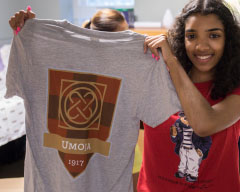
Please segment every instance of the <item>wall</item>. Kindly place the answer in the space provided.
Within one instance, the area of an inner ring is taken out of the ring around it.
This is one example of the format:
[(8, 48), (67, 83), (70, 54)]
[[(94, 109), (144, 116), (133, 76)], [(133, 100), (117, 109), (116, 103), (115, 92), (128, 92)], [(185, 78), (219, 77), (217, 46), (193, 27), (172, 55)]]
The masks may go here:
[(10, 18), (11, 15), (21, 8), (22, 3), (23, 4), (22, 0), (0, 0), (1, 5), (0, 8), (0, 27), (1, 25), (0, 32), (0, 45), (1, 45), (10, 41), (12, 37), (13, 34), (9, 26), (8, 22)]
[[(29, 4), (37, 15), (38, 18), (43, 19), (60, 19), (60, 5), (59, 0), (22, 0), (29, 3), (26, 4)], [(14, 0), (17, 1), (19, 0)]]
[(137, 20), (138, 21), (146, 21), (161, 22), (166, 9), (170, 9), (174, 17), (181, 11), (183, 7), (189, 0), (135, 0), (135, 9), (134, 9)]
[(45, 19), (49, 18), (56, 19), (60, 19), (60, 11), (59, 0), (0, 0), (1, 5), (0, 8), (0, 46), (1, 46), (6, 43), (10, 43), (13, 36), (13, 33), (10, 27), (8, 22), (11, 16), (13, 16), (15, 12), (16, 12), (22, 9), (26, 9), (27, 5), (31, 5), (32, 8), (37, 15), (38, 18)]

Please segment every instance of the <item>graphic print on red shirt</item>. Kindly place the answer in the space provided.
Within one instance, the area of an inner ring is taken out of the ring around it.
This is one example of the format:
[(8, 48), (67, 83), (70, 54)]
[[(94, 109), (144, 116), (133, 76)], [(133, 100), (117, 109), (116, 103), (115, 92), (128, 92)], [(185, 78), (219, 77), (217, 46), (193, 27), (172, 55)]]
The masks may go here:
[[(190, 155), (191, 148), (184, 152), (189, 155), (181, 154), (180, 146), (184, 146), (187, 147), (190, 142), (187, 142), (183, 145), (180, 139), (174, 136), (178, 130), (181, 134), (183, 140), (183, 132), (184, 126), (186, 131), (190, 131), (187, 121), (182, 112), (173, 115), (166, 121), (154, 128), (144, 124), (144, 149), (143, 160), (138, 182), (138, 192), (216, 192), (225, 192), (229, 191), (238, 192), (240, 191), (239, 162), (239, 157), (238, 142), (240, 134), (240, 121), (238, 121), (231, 126), (222, 131), (205, 138), (196, 139), (193, 132), (192, 135), (192, 146), (196, 149), (191, 151), (198, 161), (198, 165)], [(215, 105), (224, 99), (212, 100), (209, 94), (213, 81), (198, 83), (195, 84), (196, 87), (211, 105)], [(227, 95), (240, 95), (240, 88), (238, 88)], [(198, 158), (199, 154), (203, 154), (201, 158)], [(192, 172), (192, 176), (187, 176)]]
[(180, 163), (179, 163), (177, 172), (175, 174), (176, 177), (182, 179), (180, 178), (185, 178), (187, 182), (196, 182), (198, 178), (198, 171), (202, 161), (203, 160), (207, 158), (209, 150), (211, 146), (212, 142), (212, 140), (210, 136), (206, 137), (201, 137), (195, 134), (192, 128), (189, 124), (183, 111), (178, 114), (179, 117), (174, 124), (175, 125), (172, 125), (170, 130), (171, 140), (176, 144), (175, 149), (176, 154), (178, 155), (180, 159)]

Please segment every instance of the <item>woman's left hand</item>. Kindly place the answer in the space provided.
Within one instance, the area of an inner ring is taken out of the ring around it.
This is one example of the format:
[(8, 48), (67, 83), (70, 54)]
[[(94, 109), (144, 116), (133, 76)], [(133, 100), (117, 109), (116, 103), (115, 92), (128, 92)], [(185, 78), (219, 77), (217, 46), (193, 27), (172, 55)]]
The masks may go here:
[(22, 10), (18, 11), (20, 12), (15, 13), (15, 15), (10, 18), (9, 23), (12, 29), (15, 31), (19, 28), (19, 30), (23, 27), (25, 23), (28, 19), (32, 19), (36, 17), (35, 13), (31, 11), (32, 10), (28, 8), (26, 11)]
[(168, 42), (167, 37), (167, 36), (162, 34), (160, 35), (154, 36), (150, 36), (146, 37), (144, 44), (144, 53), (146, 53), (149, 47), (150, 50), (154, 55), (157, 59), (158, 60), (160, 58), (158, 50), (160, 47), (163, 57), (164, 60), (167, 64), (169, 60), (175, 57), (173, 54)]

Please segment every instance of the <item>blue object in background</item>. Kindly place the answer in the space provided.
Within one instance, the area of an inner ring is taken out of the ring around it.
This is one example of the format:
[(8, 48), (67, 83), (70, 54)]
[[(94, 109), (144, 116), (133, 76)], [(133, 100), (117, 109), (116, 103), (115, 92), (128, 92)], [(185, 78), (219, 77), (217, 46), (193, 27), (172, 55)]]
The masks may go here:
[(129, 28), (134, 28), (134, 24), (135, 20), (134, 15), (134, 10), (133, 8), (130, 8), (126, 9), (115, 9), (123, 13), (127, 22), (129, 26)]
[(65, 19), (72, 23), (73, 23), (74, 19), (73, 18), (73, 1), (71, 0), (59, 0), (60, 2), (60, 13), (61, 19)]
[[(102, 8), (100, 7), (113, 8), (133, 8), (134, 6), (135, 0), (86, 0), (87, 4), (87, 6), (99, 7)], [(83, 0), (78, 0), (81, 1)]]
[(81, 26), (83, 22), (90, 19), (96, 12), (96, 11), (100, 9), (107, 8), (116, 9), (120, 11), (124, 14), (127, 21), (131, 29), (132, 26), (133, 28), (134, 20), (134, 11), (133, 13), (134, 8), (135, 0), (60, 0), (61, 17), (62, 19), (66, 19), (75, 24)]

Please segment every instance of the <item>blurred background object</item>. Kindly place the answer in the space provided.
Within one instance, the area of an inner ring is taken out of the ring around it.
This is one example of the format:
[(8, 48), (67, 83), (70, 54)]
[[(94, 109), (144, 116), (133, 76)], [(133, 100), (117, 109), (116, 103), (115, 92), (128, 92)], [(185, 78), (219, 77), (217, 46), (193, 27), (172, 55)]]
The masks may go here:
[(166, 10), (163, 17), (162, 26), (163, 27), (167, 29), (171, 28), (171, 26), (172, 26), (174, 22), (174, 18), (170, 9), (166, 9)]
[[(72, 0), (72, 7), (73, 7), (72, 11), (73, 15), (73, 19), (72, 21), (68, 19), (70, 21), (77, 25), (81, 26), (81, 25), (85, 20), (89, 20), (96, 11), (103, 8), (108, 8), (115, 9), (123, 13), (130, 27), (133, 27), (134, 23), (134, 0)], [(66, 5), (66, 0), (61, 0), (61, 8), (65, 3)], [(69, 4), (71, 4), (71, 1), (68, 1), (68, 5), (70, 8)], [(64, 8), (66, 12), (65, 5), (64, 7)]]
[[(0, 108), (0, 178), (23, 177), (25, 149), (26, 139), (25, 132), (26, 134), (25, 127), (25, 111), (24, 104), (22, 98), (16, 96), (6, 99), (4, 97), (6, 90), (6, 75), (10, 50), (10, 44), (5, 45), (0, 47)], [(0, 179), (0, 191), (8, 192), (8, 190), (4, 188), (8, 185), (3, 183), (7, 182), (8, 184), (11, 180), (4, 180), (4, 182)], [(24, 186), (22, 180), (20, 182), (20, 186)], [(19, 186), (11, 185), (12, 189)], [(12, 192), (16, 192), (13, 189)], [(17, 179), (13, 181), (18, 181)]]
[[(179, 1), (173, 0), (164, 1), (154, 0), (88, 0), (40, 0), (5, 0), (1, 1), (0, 12), (1, 13), (0, 22), (1, 27), (0, 34), (0, 47), (5, 44), (10, 44), (11, 40), (13, 36), (13, 33), (9, 26), (8, 21), (11, 16), (16, 12), (22, 9), (26, 9), (29, 4), (32, 8), (32, 9), (36, 14), (38, 19), (66, 19), (72, 23), (81, 26), (83, 21), (89, 20), (94, 13), (99, 9), (106, 8), (111, 8), (116, 9), (122, 11), (126, 18), (129, 24), (130, 28), (134, 26), (138, 33), (139, 32), (146, 34), (152, 35), (159, 34), (159, 29), (161, 33), (161, 24), (163, 20), (164, 14), (168, 8), (171, 12), (172, 16), (174, 17), (180, 12), (182, 7), (189, 0), (183, 0)], [(137, 26), (144, 24), (143, 26), (139, 27)]]
[(239, 23), (240, 21), (240, 0), (224, 0), (230, 5), (227, 7), (230, 7), (234, 13), (236, 17), (238, 20)]

